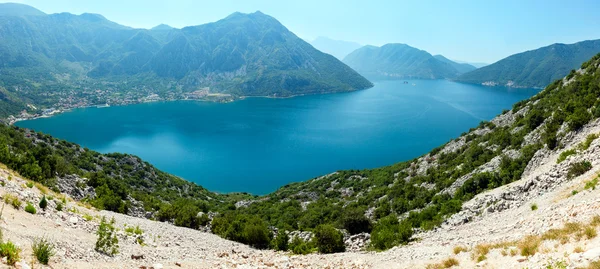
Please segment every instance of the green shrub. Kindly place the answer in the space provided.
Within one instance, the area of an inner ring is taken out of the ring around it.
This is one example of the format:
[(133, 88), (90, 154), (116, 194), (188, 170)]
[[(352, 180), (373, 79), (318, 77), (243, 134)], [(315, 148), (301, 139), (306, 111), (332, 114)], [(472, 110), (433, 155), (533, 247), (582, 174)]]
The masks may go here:
[(598, 183), (598, 177), (586, 182), (584, 188), (585, 190), (590, 189), (595, 190), (596, 187)]
[(313, 252), (312, 247), (310, 242), (307, 242), (298, 237), (294, 237), (291, 242), (289, 246), (289, 247), (292, 251), (293, 254), (297, 254), (304, 255)]
[(314, 236), (313, 240), (320, 253), (332, 253), (341, 252), (345, 251), (345, 247), (342, 233), (330, 225), (320, 225), (316, 227), (314, 232)]
[(106, 255), (113, 256), (118, 254), (119, 245), (118, 244), (118, 239), (116, 234), (114, 224), (116, 219), (112, 218), (110, 222), (107, 222), (106, 218), (102, 216), (101, 222), (98, 229), (96, 235), (97, 233), (98, 238), (96, 243), (95, 250)]
[(58, 211), (62, 211), (63, 209), (63, 203), (59, 201), (57, 201), (56, 204), (56, 210)]
[(21, 249), (19, 248), (10, 241), (0, 243), (0, 256), (2, 257), (6, 257), (7, 259), (7, 264), (11, 265), (15, 265), (16, 262), (20, 260), (20, 257)]
[(25, 208), (25, 211), (31, 214), (36, 214), (36, 208), (33, 206), (34, 205), (28, 202)]
[(571, 179), (578, 176), (583, 174), (591, 169), (592, 167), (591, 163), (588, 161), (580, 161), (582, 162), (571, 163), (568, 170), (567, 179)]
[(255, 248), (262, 249), (268, 248), (271, 240), (271, 234), (266, 223), (258, 217), (253, 215), (239, 214), (227, 214), (213, 218), (211, 230), (216, 234), (227, 239), (250, 245)]
[(534, 203), (534, 204), (531, 205), (531, 210), (534, 211), (538, 209), (538, 205)]
[(374, 227), (371, 233), (371, 246), (377, 250), (385, 250), (397, 245), (400, 244), (408, 243), (413, 233), (412, 228), (409, 222), (404, 221), (401, 223), (399, 223), (397, 217), (393, 215), (391, 215), (381, 219)]
[(597, 134), (591, 134), (587, 136), (585, 141), (580, 144), (579, 144), (578, 148), (583, 151), (588, 149), (593, 141), (599, 137), (599, 135)]
[(26, 185), (28, 188), (33, 188), (34, 184), (33, 182), (27, 182)]
[(40, 201), (39, 204), (39, 206), (44, 212), (47, 207), (48, 202), (47, 201), (45, 194)]
[(560, 163), (564, 161), (568, 156), (573, 155), (577, 153), (575, 149), (569, 149), (571, 150), (566, 150), (562, 152), (561, 153), (558, 158), (557, 161), (557, 163)]
[(289, 236), (285, 231), (280, 229), (273, 241), (273, 249), (281, 251), (287, 251), (289, 246), (288, 245), (289, 240)]
[(51, 257), (55, 254), (54, 250), (54, 246), (47, 241), (49, 240), (42, 238), (39, 238), (35, 239), (32, 245), (32, 250), (34, 255), (41, 264), (47, 265)]
[(370, 232), (372, 228), (371, 221), (366, 217), (362, 211), (363, 210), (354, 209), (346, 212), (342, 218), (342, 223), (344, 228), (352, 235), (364, 232)]

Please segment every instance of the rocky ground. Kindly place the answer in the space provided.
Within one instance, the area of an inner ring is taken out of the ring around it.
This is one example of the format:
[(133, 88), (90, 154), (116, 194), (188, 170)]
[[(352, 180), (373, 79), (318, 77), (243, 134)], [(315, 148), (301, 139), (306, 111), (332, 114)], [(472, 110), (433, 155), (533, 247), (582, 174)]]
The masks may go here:
[[(463, 210), (434, 231), (417, 234), (415, 242), (383, 252), (369, 252), (356, 247), (369, 237), (364, 235), (352, 239), (351, 252), (326, 255), (315, 254), (299, 255), (268, 250), (256, 250), (241, 244), (225, 240), (212, 234), (106, 211), (97, 211), (88, 206), (34, 184), (5, 168), (0, 167), (0, 196), (4, 199), (13, 195), (23, 202), (17, 209), (6, 203), (2, 212), (0, 225), (4, 239), (14, 242), (22, 249), (21, 260), (16, 266), (20, 268), (46, 268), (34, 262), (31, 245), (35, 238), (46, 238), (55, 245), (56, 253), (49, 264), (51, 268), (343, 268), (444, 268), (452, 265), (456, 268), (569, 268), (586, 267), (591, 262), (600, 258), (600, 238), (595, 235), (600, 225), (588, 225), (595, 215), (600, 215), (600, 189), (591, 188), (589, 182), (597, 178), (600, 170), (600, 139), (596, 139), (587, 150), (579, 152), (557, 165), (558, 154), (564, 150), (575, 147), (590, 134), (600, 133), (600, 121), (596, 120), (577, 133), (563, 138), (564, 149), (548, 152), (535, 158), (535, 167), (529, 167), (525, 178), (503, 187), (480, 194), (463, 206)], [(94, 251), (98, 222), (102, 216), (115, 219), (119, 240), (119, 254), (112, 258)], [(578, 223), (589, 229), (584, 233), (573, 233), (565, 240), (542, 238), (549, 231), (563, 227), (567, 223)], [(569, 181), (566, 175), (569, 164), (584, 160), (591, 161), (593, 169)], [(531, 256), (521, 252), (525, 239), (536, 239), (539, 246)], [(39, 209), (38, 203), (44, 194), (50, 199), (46, 210)], [(25, 213), (24, 208), (28, 201), (38, 209), (35, 214)], [(125, 227), (138, 227), (144, 232), (140, 235), (125, 232)], [(57, 204), (66, 201), (62, 211), (57, 210)], [(488, 251), (482, 259), (481, 250), (487, 246)]]

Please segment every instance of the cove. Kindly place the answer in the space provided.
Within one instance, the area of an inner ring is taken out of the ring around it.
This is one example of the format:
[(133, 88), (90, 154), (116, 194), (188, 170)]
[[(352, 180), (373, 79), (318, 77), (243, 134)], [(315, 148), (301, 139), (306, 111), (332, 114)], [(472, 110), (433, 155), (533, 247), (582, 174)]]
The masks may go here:
[(484, 120), (489, 120), (518, 101), (528, 98), (537, 93), (538, 89), (519, 89), (462, 84), (443, 80), (409, 80), (407, 84), (402, 81), (378, 81), (372, 89), (346, 93), (304, 96), (284, 99), (252, 98), (223, 104), (219, 103), (186, 101), (162, 102), (103, 108), (83, 108), (51, 117), (19, 122), (14, 125), (40, 131), (81, 145), (103, 153), (116, 152), (135, 154), (162, 170), (198, 184), (210, 190), (220, 192), (246, 192), (265, 195), (290, 182), (302, 181), (339, 170), (374, 168), (417, 157), (461, 134)]

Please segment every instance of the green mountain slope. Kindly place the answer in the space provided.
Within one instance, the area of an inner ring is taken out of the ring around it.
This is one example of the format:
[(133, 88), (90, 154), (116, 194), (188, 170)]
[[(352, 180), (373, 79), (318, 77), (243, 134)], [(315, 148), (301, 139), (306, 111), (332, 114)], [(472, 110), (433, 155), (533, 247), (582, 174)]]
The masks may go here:
[[(414, 48), (404, 44), (387, 44), (381, 47), (365, 46), (356, 50), (345, 57), (343, 61), (362, 75), (370, 79), (401, 79), (410, 78), (433, 79), (455, 78), (464, 71), (465, 66), (455, 63), (445, 58), (439, 59), (425, 51)], [(460, 67), (459, 71), (456, 67)]]
[(40, 98), (40, 94), (52, 88), (64, 91), (85, 88), (109, 88), (123, 92), (142, 89), (151, 93), (193, 91), (207, 87), (214, 93), (227, 93), (236, 96), (284, 96), (349, 91), (368, 88), (373, 85), (353, 70), (335, 58), (319, 51), (295, 35), (273, 18), (260, 12), (249, 14), (236, 13), (214, 23), (177, 29), (163, 26), (150, 30), (129, 28), (110, 21), (100, 15), (86, 13), (79, 15), (64, 13), (46, 15), (24, 5), (0, 4), (0, 37), (0, 85), (9, 91), (18, 92), (24, 102), (38, 104), (44, 102), (53, 103), (48, 97)]
[(572, 44), (555, 44), (534, 50), (528, 51), (510, 56), (495, 63), (459, 76), (456, 80), (461, 82), (481, 84), (487, 82), (491, 84), (505, 85), (510, 83), (516, 87), (544, 87), (553, 81), (563, 77), (569, 73), (572, 69), (576, 69), (585, 61), (594, 55), (600, 52), (600, 40), (592, 40), (590, 41), (584, 41)]

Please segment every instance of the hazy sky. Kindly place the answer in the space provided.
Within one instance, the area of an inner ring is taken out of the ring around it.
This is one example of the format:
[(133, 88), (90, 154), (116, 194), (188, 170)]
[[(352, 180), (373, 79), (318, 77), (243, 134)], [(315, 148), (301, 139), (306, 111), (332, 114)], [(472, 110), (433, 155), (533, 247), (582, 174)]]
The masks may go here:
[(177, 27), (202, 24), (218, 20), (236, 11), (251, 12), (259, 10), (276, 18), (292, 31), (304, 39), (311, 40), (319, 36), (326, 36), (330, 38), (357, 42), (362, 44), (381, 45), (387, 43), (404, 43), (427, 51), (433, 54), (442, 54), (451, 59), (491, 63), (512, 54), (556, 43), (571, 43), (592, 39), (600, 39), (600, 0), (456, 0), (436, 1), (430, 0), (410, 1), (390, 0), (386, 1), (368, 0), (217, 0), (210, 1), (188, 0), (38, 0), (4, 1), (0, 2), (18, 2), (31, 5), (47, 13), (67, 12), (78, 14), (85, 12), (98, 13), (113, 21), (133, 27), (150, 28), (161, 23)]

